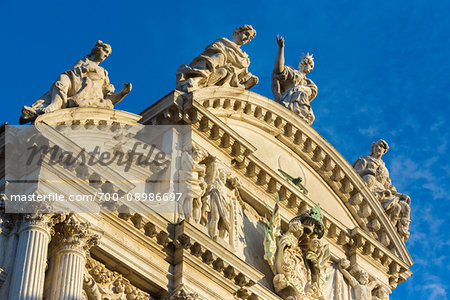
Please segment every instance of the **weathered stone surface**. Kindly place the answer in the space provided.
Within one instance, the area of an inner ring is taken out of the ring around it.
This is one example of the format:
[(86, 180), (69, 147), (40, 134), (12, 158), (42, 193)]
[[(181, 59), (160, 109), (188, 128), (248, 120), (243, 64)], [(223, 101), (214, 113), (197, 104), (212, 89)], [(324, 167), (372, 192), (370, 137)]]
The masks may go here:
[(363, 270), (356, 271), (357, 275), (356, 277), (350, 274), (348, 270), (346, 270), (350, 267), (350, 263), (347, 259), (342, 259), (339, 263), (339, 269), (342, 274), (352, 287), (354, 292), (355, 299), (371, 299), (372, 295), (372, 290), (381, 284), (377, 280), (370, 281), (368, 273)]

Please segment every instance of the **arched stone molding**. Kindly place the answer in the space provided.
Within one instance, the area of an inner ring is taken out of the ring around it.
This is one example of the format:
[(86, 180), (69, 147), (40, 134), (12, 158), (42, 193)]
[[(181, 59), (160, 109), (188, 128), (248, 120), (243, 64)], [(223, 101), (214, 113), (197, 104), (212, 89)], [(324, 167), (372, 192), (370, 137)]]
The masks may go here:
[(61, 109), (53, 112), (44, 114), (40, 116), (35, 120), (35, 124), (44, 123), (50, 125), (137, 125), (137, 123), (142, 117), (128, 112), (117, 110), (101, 108), (75, 107), (74, 108)]
[(248, 123), (268, 133), (281, 143), (286, 146), (307, 163), (329, 186), (345, 205), (362, 230), (349, 231), (330, 215), (325, 213), (324, 221), (327, 228), (328, 237), (334, 239), (337, 244), (362, 253), (375, 263), (384, 267), (393, 277), (402, 274), (398, 282), (404, 281), (410, 274), (409, 268), (412, 264), (412, 260), (403, 242), (390, 222), (380, 204), (373, 196), (348, 162), (325, 140), (312, 128), (308, 126), (293, 113), (277, 103), (253, 92), (230, 88), (214, 88), (201, 89), (185, 95), (177, 91), (167, 95), (150, 108), (142, 112), (144, 124), (190, 123), (195, 131), (224, 152), (232, 159), (234, 171), (239, 172), (265, 192), (271, 195), (280, 194), (280, 204), (294, 215), (313, 206), (313, 201), (289, 184), (280, 174), (268, 167), (254, 155), (256, 148), (225, 123), (223, 119), (233, 119)]

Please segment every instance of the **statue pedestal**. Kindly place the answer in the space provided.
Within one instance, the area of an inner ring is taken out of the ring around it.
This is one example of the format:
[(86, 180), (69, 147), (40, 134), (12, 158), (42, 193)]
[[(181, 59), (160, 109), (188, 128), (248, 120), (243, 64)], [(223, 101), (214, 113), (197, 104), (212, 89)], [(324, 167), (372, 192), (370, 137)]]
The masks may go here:
[(36, 125), (42, 123), (50, 125), (137, 125), (142, 116), (137, 115), (124, 111), (101, 108), (76, 107), (76, 108), (63, 109), (41, 115), (34, 121)]

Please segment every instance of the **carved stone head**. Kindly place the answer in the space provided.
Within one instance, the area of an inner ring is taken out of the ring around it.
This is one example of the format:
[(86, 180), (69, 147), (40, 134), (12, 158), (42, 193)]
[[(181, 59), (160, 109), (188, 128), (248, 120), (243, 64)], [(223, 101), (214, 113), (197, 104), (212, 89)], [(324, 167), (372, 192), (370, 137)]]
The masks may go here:
[(235, 29), (233, 32), (233, 42), (240, 46), (250, 41), (256, 36), (256, 32), (251, 25), (244, 25)]
[(303, 225), (300, 219), (296, 218), (293, 218), (289, 223), (289, 229), (288, 231), (294, 234), (295, 237), (298, 238), (303, 235)]
[(304, 54), (302, 55), (301, 60), (299, 64), (299, 71), (305, 74), (307, 74), (313, 70), (314, 66), (314, 59), (312, 54), (307, 53), (306, 55)]
[(110, 45), (102, 42), (101, 40), (98, 40), (95, 46), (91, 51), (90, 55), (89, 55), (92, 60), (96, 62), (101, 62), (104, 60), (111, 54), (112, 50)]
[(195, 145), (193, 145), (192, 148), (192, 157), (195, 162), (198, 163), (202, 161), (206, 158), (208, 154), (206, 151)]
[(359, 283), (363, 285), (367, 285), (369, 282), (369, 276), (367, 272), (363, 270), (361, 270), (360, 272), (359, 270), (359, 275), (358, 279)]
[(372, 143), (371, 148), (371, 155), (372, 157), (381, 158), (381, 156), (385, 154), (388, 151), (389, 147), (387, 142), (381, 139), (376, 142)]

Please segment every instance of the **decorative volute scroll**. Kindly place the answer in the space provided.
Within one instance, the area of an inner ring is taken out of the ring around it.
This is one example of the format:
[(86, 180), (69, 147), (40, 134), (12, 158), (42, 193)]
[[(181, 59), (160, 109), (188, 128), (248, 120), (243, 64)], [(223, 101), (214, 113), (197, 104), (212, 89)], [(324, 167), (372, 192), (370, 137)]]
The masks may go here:
[(19, 122), (21, 124), (32, 122), (40, 115), (46, 113), (66, 108), (77, 107), (94, 107), (111, 109), (125, 97), (130, 92), (132, 87), (130, 83), (125, 83), (123, 90), (114, 94), (115, 88), (109, 81), (108, 72), (103, 68), (99, 64), (111, 54), (111, 46), (99, 40), (89, 54), (76, 62), (72, 69), (68, 70), (61, 74), (51, 87), (49, 91), (42, 96), (30, 106), (23, 106), (22, 113)]
[(184, 285), (180, 285), (178, 288), (173, 291), (171, 297), (170, 296), (169, 300), (199, 300), (201, 299), (197, 293), (189, 291)]
[(272, 215), (270, 223), (267, 220), (267, 227), (264, 242), (265, 255), (264, 257), (269, 264), (275, 276), (273, 280), (275, 291), (284, 299), (294, 300), (295, 299), (325, 299), (323, 288), (325, 281), (325, 272), (327, 267), (330, 254), (328, 248), (328, 244), (323, 244), (321, 240), (325, 232), (325, 228), (323, 222), (323, 216), (319, 205), (304, 213), (296, 217), (289, 222), (287, 232), (281, 233), (281, 221), (277, 196), (277, 202)]
[(381, 204), (390, 220), (397, 230), (398, 233), (405, 242), (409, 238), (410, 211), (410, 206), (411, 200), (409, 196), (404, 194), (398, 193), (395, 187), (392, 185), (389, 173), (381, 157), (388, 151), (389, 147), (386, 141), (380, 139), (371, 145), (371, 154), (363, 156), (357, 159), (353, 165), (354, 169), (361, 177), (375, 197)]
[(89, 223), (81, 222), (74, 216), (76, 215), (70, 214), (64, 221), (59, 223), (55, 225), (55, 233), (50, 246), (52, 252), (56, 252), (62, 250), (71, 250), (79, 252), (84, 255), (88, 254), (89, 249), (98, 244), (101, 235), (91, 231)]
[(255, 37), (256, 31), (249, 25), (244, 25), (234, 30), (232, 40), (225, 38), (219, 38), (211, 44), (207, 46), (203, 53), (198, 56), (188, 65), (184, 65), (180, 66), (176, 73), (176, 88), (181, 91), (188, 92), (202, 88), (212, 86), (226, 86), (249, 89), (258, 83), (258, 78), (250, 73), (248, 69), (250, 61), (246, 53), (242, 51), (240, 47)]
[(309, 125), (311, 125), (315, 118), (310, 103), (317, 96), (317, 87), (312, 80), (306, 77), (307, 74), (313, 70), (314, 66), (313, 56), (309, 54), (303, 55), (299, 64), (298, 70), (296, 70), (290, 66), (285, 66), (284, 51), (284, 37), (277, 37), (277, 43), (279, 47), (272, 74), (272, 90), (275, 101), (283, 105), (287, 108), (295, 113)]

